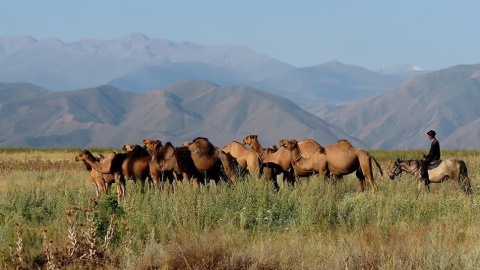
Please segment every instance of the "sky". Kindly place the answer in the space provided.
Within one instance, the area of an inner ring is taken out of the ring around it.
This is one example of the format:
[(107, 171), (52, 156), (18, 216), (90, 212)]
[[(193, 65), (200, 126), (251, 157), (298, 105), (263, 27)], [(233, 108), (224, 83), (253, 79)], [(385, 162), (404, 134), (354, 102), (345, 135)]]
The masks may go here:
[(357, 65), (374, 70), (383, 65), (391, 66), (413, 64), (428, 70), (435, 70), (461, 64), (480, 64), (480, 0), (435, 0), (406, 0), (402, 1), (374, 0), (299, 1), (247, 0), (238, 1), (184, 0), (138, 0), (134, 1), (112, 0), (85, 0), (79, 1), (57, 0), (0, 0), (0, 36), (14, 36), (29, 35), (36, 39), (57, 38), (65, 42), (73, 42), (88, 38), (117, 39), (132, 33), (141, 33), (151, 38), (167, 39), (176, 42), (188, 42), (204, 45), (224, 45), (245, 46), (296, 67), (308, 67), (332, 61), (339, 61), (345, 64)]

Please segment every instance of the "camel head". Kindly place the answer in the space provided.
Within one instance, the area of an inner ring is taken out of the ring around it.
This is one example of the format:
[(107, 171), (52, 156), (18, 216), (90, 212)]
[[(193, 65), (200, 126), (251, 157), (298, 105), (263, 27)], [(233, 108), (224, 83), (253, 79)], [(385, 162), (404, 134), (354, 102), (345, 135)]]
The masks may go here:
[(274, 152), (278, 151), (278, 147), (276, 145), (272, 145), (272, 146), (267, 148), (265, 152), (270, 153), (276, 153)]
[(253, 140), (258, 138), (258, 135), (250, 135), (246, 136), (243, 140), (243, 144), (245, 145), (247, 144), (251, 145)]
[(144, 139), (143, 138), (142, 143), (144, 146), (149, 152), (154, 150), (157, 149), (162, 146), (162, 144), (160, 140)]
[(281, 139), (279, 142), (279, 146), (282, 147), (283, 147), (290, 151), (294, 149), (298, 144), (298, 141), (294, 139)]
[(84, 161), (88, 159), (88, 160), (99, 161), (89, 150), (82, 150), (82, 152), (76, 156), (75, 155), (75, 160), (76, 162), (80, 161)]
[(122, 146), (122, 150), (125, 151), (130, 152), (135, 150), (139, 150), (139, 148), (143, 148), (140, 145), (136, 144), (125, 144)]
[(193, 141), (187, 141), (185, 142), (184, 142), (180, 145), (183, 147), (188, 147), (193, 144)]
[(134, 148), (138, 145), (132, 144), (127, 144), (123, 145), (121, 149), (128, 152), (134, 150)]

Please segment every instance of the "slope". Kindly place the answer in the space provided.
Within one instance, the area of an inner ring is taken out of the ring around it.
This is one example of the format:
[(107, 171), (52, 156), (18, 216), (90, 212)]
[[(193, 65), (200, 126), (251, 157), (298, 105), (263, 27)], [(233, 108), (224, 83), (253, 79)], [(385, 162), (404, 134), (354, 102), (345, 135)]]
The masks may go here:
[(365, 147), (361, 142), (348, 136), (340, 130), (317, 117), (304, 111), (292, 102), (284, 98), (276, 96), (245, 86), (233, 87), (223, 87), (202, 81), (186, 81), (161, 90), (154, 90), (143, 93), (135, 93), (122, 91), (110, 86), (104, 86), (67, 92), (48, 92), (33, 98), (14, 98), (4, 103), (0, 109), (0, 117), (5, 120), (0, 125), (0, 147), (84, 147), (101, 146), (119, 147), (126, 143), (137, 143), (146, 136), (179, 144), (199, 136), (209, 137), (216, 145), (226, 144), (233, 140), (240, 140), (247, 134), (257, 134), (267, 144), (273, 144), (284, 138), (313, 138), (323, 144), (330, 144), (341, 138), (349, 139), (358, 146)]
[(333, 114), (327, 115), (325, 119), (346, 131), (353, 136), (357, 137), (373, 148), (392, 149), (417, 148), (424, 148), (428, 144), (425, 133), (430, 129), (435, 129), (442, 144), (442, 148), (478, 148), (474, 145), (479, 139), (468, 140), (459, 138), (462, 128), (467, 127), (473, 131), (478, 130), (471, 125), (479, 124), (480, 108), (477, 103), (480, 98), (480, 65), (459, 65), (453, 67), (437, 71), (416, 77), (409, 80), (393, 91), (349, 105)]

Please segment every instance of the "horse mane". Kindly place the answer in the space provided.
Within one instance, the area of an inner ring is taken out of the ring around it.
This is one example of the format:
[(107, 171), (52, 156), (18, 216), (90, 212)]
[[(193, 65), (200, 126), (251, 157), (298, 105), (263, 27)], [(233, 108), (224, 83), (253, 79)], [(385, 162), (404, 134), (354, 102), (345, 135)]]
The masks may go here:
[(420, 160), (416, 159), (410, 159), (404, 160), (399, 158), (397, 161), (398, 162), (403, 162), (408, 163), (409, 166), (413, 161), (417, 166), (420, 166)]

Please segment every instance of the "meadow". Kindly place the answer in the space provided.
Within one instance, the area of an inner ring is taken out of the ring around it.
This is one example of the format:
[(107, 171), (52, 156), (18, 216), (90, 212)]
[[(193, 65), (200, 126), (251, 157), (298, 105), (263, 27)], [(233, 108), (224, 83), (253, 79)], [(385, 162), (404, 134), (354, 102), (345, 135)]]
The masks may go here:
[[(398, 158), (419, 158), (423, 154), (420, 150), (397, 151), (370, 151), (382, 165), (384, 176), (374, 167), (378, 191), (372, 194), (368, 184), (365, 192), (360, 192), (358, 182), (353, 174), (334, 185), (318, 177), (303, 178), (301, 186), (291, 187), (286, 184), (277, 192), (263, 179), (243, 178), (231, 186), (223, 184), (212, 185), (207, 188), (195, 188), (188, 184), (176, 184), (173, 192), (142, 189), (141, 184), (128, 180), (125, 200), (117, 201), (114, 187), (109, 193), (97, 198), (84, 165), (73, 160), (79, 149), (0, 149), (0, 269), (339, 269), (480, 269), (480, 171), (480, 151), (442, 151), (443, 158), (456, 157), (466, 161), (474, 194), (469, 196), (462, 193), (453, 181), (432, 185), (429, 193), (412, 176), (404, 175), (394, 181), (388, 180), (388, 168)], [(107, 149), (91, 149), (93, 154), (108, 153)]]

